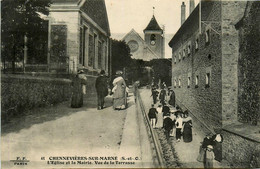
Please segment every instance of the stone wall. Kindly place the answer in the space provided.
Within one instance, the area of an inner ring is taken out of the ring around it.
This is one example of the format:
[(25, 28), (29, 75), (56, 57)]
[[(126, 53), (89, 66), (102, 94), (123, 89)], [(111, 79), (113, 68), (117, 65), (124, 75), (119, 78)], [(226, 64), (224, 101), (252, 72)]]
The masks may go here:
[(223, 125), (228, 124), (237, 120), (237, 107), (238, 107), (237, 103), (238, 99), (237, 100), (238, 90), (238, 73), (237, 75), (238, 69), (237, 70), (239, 50), (238, 52), (239, 45), (238, 38), (238, 32), (235, 27), (235, 25), (243, 16), (245, 9), (246, 5), (246, 1), (224, 1), (221, 3), (222, 7), (222, 18), (221, 23), (222, 35), (221, 33), (222, 39), (222, 47), (221, 45), (222, 51), (222, 119)]
[(1, 80), (1, 111), (2, 119), (8, 118), (18, 113), (21, 114), (26, 111), (35, 107), (41, 107), (48, 106), (65, 101), (69, 100), (71, 97), (71, 80), (67, 79), (54, 78), (42, 77), (38, 77), (11, 75), (2, 75)]
[(259, 142), (253, 141), (239, 135), (237, 135), (226, 130), (222, 132), (223, 138), (224, 138), (223, 145), (222, 154), (225, 159), (229, 162), (231, 166), (235, 167), (250, 168), (260, 167), (259, 159), (260, 151), (260, 146)]
[(77, 11), (63, 12), (57, 12), (51, 11), (50, 14), (50, 19), (51, 17), (50, 24), (53, 25), (59, 25), (59, 24), (63, 25), (67, 25), (67, 57), (69, 57), (69, 62), (70, 72), (77, 72), (77, 67), (79, 52), (79, 14)]
[[(213, 2), (203, 2), (202, 9), (203, 10), (202, 17), (203, 22), (202, 25), (202, 29), (201, 36), (199, 33), (198, 6), (195, 10), (183, 25), (184, 29), (174, 42), (173, 47), (173, 67), (172, 72), (173, 86), (175, 79), (177, 84), (174, 89), (177, 99), (197, 117), (202, 121), (211, 129), (222, 125), (221, 120), (221, 79), (221, 37), (217, 32), (221, 32), (219, 22), (221, 18), (221, 6), (220, 2), (217, 1)], [(206, 31), (210, 30), (210, 39), (209, 43), (205, 43), (206, 37)], [(206, 74), (210, 72), (210, 81), (209, 86), (206, 86)], [(191, 54), (187, 54), (187, 46), (191, 43)], [(195, 50), (195, 42), (198, 38), (199, 47)], [(195, 85), (196, 77), (198, 75), (198, 85)], [(190, 77), (190, 84), (188, 87), (188, 77)], [(181, 86), (179, 86), (178, 82), (179, 78), (181, 82)], [(183, 49), (185, 49), (185, 58), (183, 54)], [(181, 52), (181, 59), (179, 59), (179, 55)], [(175, 56), (177, 57), (176, 62), (175, 61)], [(208, 21), (214, 21), (212, 22), (206, 22)]]
[(238, 25), (240, 34), (239, 36), (240, 40), (240, 47), (239, 49), (240, 53), (238, 61), (238, 70), (239, 68), (238, 77), (239, 82), (238, 101), (238, 119), (240, 122), (247, 123), (255, 125), (260, 124), (260, 113), (259, 115), (260, 98), (259, 94), (260, 88), (260, 56), (259, 58), (260, 50), (260, 34), (259, 30), (260, 24), (260, 2), (249, 1), (246, 12), (244, 17)]

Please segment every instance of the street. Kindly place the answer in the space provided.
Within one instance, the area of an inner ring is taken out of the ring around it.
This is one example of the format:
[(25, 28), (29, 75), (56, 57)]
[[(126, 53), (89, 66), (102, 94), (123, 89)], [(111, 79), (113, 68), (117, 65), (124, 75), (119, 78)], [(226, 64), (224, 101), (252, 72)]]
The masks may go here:
[[(107, 165), (103, 162), (111, 160), (115, 162), (115, 166), (122, 167), (126, 166), (125, 162), (120, 162), (122, 155), (126, 158), (130, 155), (132, 157), (137, 157), (140, 159), (135, 163), (128, 166), (142, 167), (141, 160), (140, 143), (138, 139), (130, 139), (136, 136), (139, 138), (137, 130), (139, 130), (137, 126), (136, 120), (131, 120), (131, 118), (136, 118), (134, 101), (132, 97), (129, 98), (128, 105), (128, 109), (119, 111), (113, 110), (111, 106), (112, 100), (111, 95), (106, 98), (106, 108), (102, 110), (97, 110), (95, 104), (95, 99), (89, 97), (84, 102), (84, 107), (77, 109), (73, 109), (69, 107), (69, 101), (52, 107), (41, 109), (36, 109), (25, 115), (16, 118), (6, 124), (2, 125), (2, 135), (1, 139), (2, 143), (2, 157), (2, 168), (13, 168), (18, 167), (8, 160), (15, 160), (19, 157), (24, 157), (29, 161), (27, 165), (21, 167), (30, 168), (39, 168), (39, 166), (50, 167), (72, 167), (72, 162), (69, 166), (61, 161), (55, 160), (58, 157), (86, 157), (88, 161), (82, 161), (77, 164), (77, 167), (114, 167), (111, 164)], [(132, 161), (135, 159), (124, 159)], [(129, 115), (128, 120), (125, 117)]]

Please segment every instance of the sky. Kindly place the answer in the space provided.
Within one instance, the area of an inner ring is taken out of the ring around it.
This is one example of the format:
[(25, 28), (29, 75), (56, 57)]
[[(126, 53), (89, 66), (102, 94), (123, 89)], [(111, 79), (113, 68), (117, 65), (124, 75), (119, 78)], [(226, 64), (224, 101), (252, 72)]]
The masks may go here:
[[(143, 31), (146, 27), (150, 21), (153, 15), (153, 11), (157, 21), (160, 26), (165, 25), (165, 34), (169, 36), (166, 37), (166, 57), (171, 57), (169, 53), (170, 49), (167, 44), (176, 31), (179, 29), (181, 22), (180, 20), (181, 16), (181, 6), (182, 2), (185, 2), (186, 8), (186, 19), (189, 14), (189, 0), (105, 0), (107, 9), (109, 24), (110, 25), (111, 37), (116, 39), (120, 39), (132, 29), (134, 29), (139, 33), (142, 38), (143, 36)], [(198, 4), (199, 0), (195, 0), (195, 8), (197, 4)]]

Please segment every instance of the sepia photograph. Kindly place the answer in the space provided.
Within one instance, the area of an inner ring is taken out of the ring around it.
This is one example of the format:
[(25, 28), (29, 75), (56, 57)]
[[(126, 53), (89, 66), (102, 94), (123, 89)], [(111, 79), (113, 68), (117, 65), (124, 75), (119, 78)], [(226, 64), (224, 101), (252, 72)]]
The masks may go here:
[(254, 0), (0, 0), (1, 16), (1, 64), (1, 160), (0, 169), (46, 169), (141, 168), (260, 168), (260, 0)]

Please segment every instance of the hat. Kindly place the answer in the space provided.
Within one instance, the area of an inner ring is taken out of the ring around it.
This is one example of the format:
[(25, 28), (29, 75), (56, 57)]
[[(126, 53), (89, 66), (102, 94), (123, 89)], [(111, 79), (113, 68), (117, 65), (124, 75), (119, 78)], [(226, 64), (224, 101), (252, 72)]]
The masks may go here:
[(116, 70), (116, 75), (122, 75), (124, 73), (120, 70), (118, 70), (117, 72)]
[(100, 72), (101, 75), (104, 75), (105, 73), (104, 69), (103, 71), (102, 69)]
[(212, 149), (213, 149), (213, 146), (212, 145), (208, 145), (207, 148)]
[(80, 70), (79, 69), (78, 74), (84, 73), (84, 70)]

